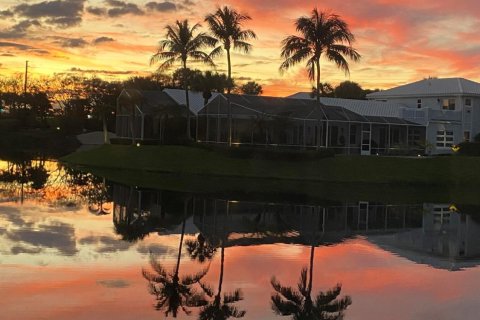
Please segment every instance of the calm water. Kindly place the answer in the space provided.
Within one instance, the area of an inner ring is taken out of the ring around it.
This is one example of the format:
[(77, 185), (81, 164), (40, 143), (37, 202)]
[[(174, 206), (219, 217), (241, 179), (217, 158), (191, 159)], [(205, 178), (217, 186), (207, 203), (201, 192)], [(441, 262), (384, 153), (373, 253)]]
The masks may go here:
[[(245, 319), (293, 319), (293, 315), (282, 317), (277, 311), (304, 313), (298, 318), (319, 319), (321, 311), (336, 311), (338, 305), (347, 305), (344, 319), (477, 319), (480, 312), (480, 220), (472, 209), (449, 203), (426, 203), (394, 204), (363, 201), (344, 202), (275, 200), (230, 196), (189, 194), (113, 184), (101, 178), (62, 168), (54, 162), (27, 161), (14, 163), (5, 161), (0, 163), (0, 301), (1, 319), (163, 319), (168, 310), (168, 318), (191, 319), (224, 319), (235, 316)], [(328, 292), (341, 283), (341, 289)]]

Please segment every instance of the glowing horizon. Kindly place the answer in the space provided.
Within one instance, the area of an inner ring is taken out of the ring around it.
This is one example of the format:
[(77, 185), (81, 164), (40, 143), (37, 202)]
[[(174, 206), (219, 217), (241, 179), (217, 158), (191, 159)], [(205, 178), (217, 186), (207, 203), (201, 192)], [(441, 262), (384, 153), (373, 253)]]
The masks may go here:
[[(29, 61), (31, 76), (67, 73), (99, 76), (106, 79), (123, 79), (136, 75), (149, 75), (156, 67), (149, 65), (149, 60), (164, 32), (164, 27), (178, 19), (188, 18), (192, 23), (200, 22), (203, 26), (202, 30), (207, 31), (203, 18), (219, 6), (228, 5), (251, 16), (252, 20), (243, 27), (255, 30), (259, 39), (251, 41), (253, 47), (252, 54), (233, 53), (233, 77), (240, 83), (252, 80), (263, 85), (265, 95), (283, 96), (300, 91), (309, 91), (312, 86), (302, 64), (282, 75), (277, 71), (280, 64), (280, 43), (283, 38), (295, 32), (293, 23), (296, 18), (309, 14), (316, 4), (316, 1), (268, 0), (261, 2), (250, 0), (206, 1), (188, 0), (153, 1), (149, 0), (44, 0), (24, 1), (0, 0), (0, 77), (24, 72), (25, 60)], [(387, 88), (433, 76), (442, 77), (462, 77), (480, 82), (480, 36), (476, 31), (480, 25), (480, 4), (474, 0), (444, 1), (425, 0), (421, 3), (410, 1), (388, 0), (339, 1), (327, 0), (318, 9), (338, 13), (349, 25), (357, 39), (353, 46), (363, 55), (359, 63), (350, 62), (351, 76), (346, 76), (331, 63), (322, 61), (322, 81), (334, 84), (347, 80), (358, 82), (366, 89)], [(215, 59), (219, 73), (226, 70), (225, 56)]]

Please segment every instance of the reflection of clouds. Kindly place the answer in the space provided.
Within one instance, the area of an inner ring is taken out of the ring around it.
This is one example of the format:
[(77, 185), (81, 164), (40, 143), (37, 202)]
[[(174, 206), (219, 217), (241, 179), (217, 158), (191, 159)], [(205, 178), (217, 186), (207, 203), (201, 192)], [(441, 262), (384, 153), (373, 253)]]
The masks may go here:
[(137, 252), (143, 254), (149, 254), (151, 253), (157, 255), (166, 255), (176, 251), (171, 248), (170, 247), (158, 244), (151, 244), (149, 245), (141, 245), (137, 248)]
[(10, 222), (16, 226), (20, 226), (22, 227), (31, 225), (31, 223), (27, 223), (21, 216), (21, 211), (17, 208), (8, 207), (4, 206), (0, 206), (0, 217), (4, 220)]
[(72, 225), (60, 222), (52, 222), (52, 225), (41, 224), (35, 227), (35, 229), (22, 229), (7, 231), (6, 234), (7, 238), (13, 241), (27, 243), (37, 247), (43, 247), (56, 249), (65, 255), (75, 255), (78, 251), (76, 247), (75, 236), (75, 230)]
[(89, 245), (96, 245), (99, 247), (95, 250), (99, 253), (111, 253), (121, 251), (125, 251), (130, 248), (132, 244), (124, 241), (119, 240), (109, 236), (91, 236), (80, 239), (79, 242), (80, 244)]
[(14, 255), (21, 254), (21, 253), (32, 254), (37, 254), (43, 251), (42, 250), (42, 249), (38, 247), (30, 248), (22, 246), (15, 246), (11, 248), (10, 252)]
[(108, 288), (125, 288), (130, 286), (130, 283), (124, 280), (120, 279), (112, 279), (110, 280), (101, 280), (97, 281), (97, 284), (101, 285)]

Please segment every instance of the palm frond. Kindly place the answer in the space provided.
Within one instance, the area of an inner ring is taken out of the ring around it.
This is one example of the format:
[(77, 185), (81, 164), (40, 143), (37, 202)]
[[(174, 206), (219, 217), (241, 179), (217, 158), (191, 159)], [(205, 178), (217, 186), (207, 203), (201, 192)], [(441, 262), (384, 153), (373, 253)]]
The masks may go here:
[(225, 293), (223, 298), (223, 302), (224, 304), (228, 304), (236, 302), (243, 300), (243, 295), (241, 290), (240, 289), (236, 289), (233, 293)]

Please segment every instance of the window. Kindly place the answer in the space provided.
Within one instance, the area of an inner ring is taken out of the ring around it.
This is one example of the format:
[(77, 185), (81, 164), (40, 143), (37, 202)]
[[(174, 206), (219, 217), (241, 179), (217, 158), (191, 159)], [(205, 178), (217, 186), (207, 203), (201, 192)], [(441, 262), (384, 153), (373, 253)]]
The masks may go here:
[(464, 131), (464, 141), (466, 142), (470, 142), (470, 131)]
[(449, 131), (443, 130), (445, 131), (437, 131), (437, 133), (436, 146), (442, 148), (449, 148), (453, 146), (453, 142), (454, 140), (453, 135), (453, 131)]
[(418, 109), (422, 108), (422, 99), (418, 99), (417, 102), (417, 107)]
[(465, 101), (465, 106), (471, 106), (472, 104), (472, 100), (469, 98), (468, 97)]
[(443, 99), (443, 110), (455, 110), (455, 99), (449, 98), (451, 99)]

